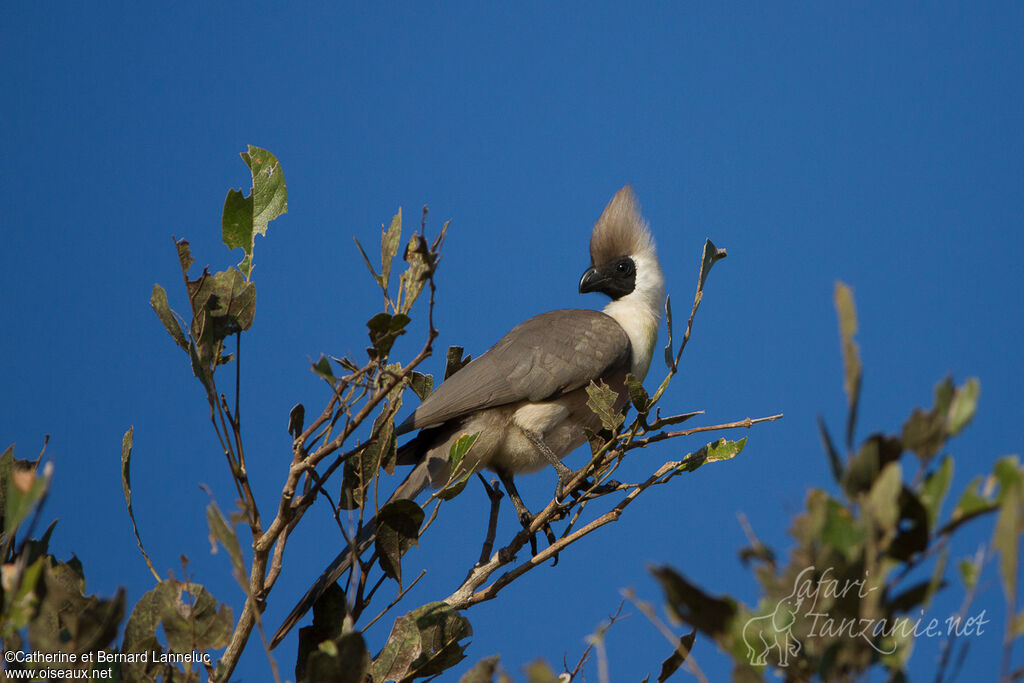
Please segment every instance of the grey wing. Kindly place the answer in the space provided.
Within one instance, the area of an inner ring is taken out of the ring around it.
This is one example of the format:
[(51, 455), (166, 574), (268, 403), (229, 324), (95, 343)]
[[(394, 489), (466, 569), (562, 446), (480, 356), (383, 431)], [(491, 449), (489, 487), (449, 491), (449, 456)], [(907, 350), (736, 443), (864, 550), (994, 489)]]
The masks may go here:
[(514, 328), (485, 353), (454, 374), (424, 401), (397, 429), (398, 434), (436, 425), (477, 410), (525, 400), (540, 401), (581, 387), (614, 371), (629, 368), (631, 352), (628, 336), (616, 321), (604, 313), (583, 309), (566, 309), (553, 311), (533, 317)]

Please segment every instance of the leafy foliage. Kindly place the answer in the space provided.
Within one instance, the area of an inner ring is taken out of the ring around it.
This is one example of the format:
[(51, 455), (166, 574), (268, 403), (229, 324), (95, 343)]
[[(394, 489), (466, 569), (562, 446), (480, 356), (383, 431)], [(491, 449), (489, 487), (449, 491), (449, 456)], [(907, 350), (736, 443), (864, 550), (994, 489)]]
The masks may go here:
[[(953, 456), (934, 460), (974, 417), (981, 386), (974, 377), (957, 387), (949, 378), (937, 385), (932, 409), (914, 409), (898, 435), (873, 434), (852, 450), (862, 371), (855, 341), (856, 319), (851, 289), (840, 283), (836, 288), (848, 413), (847, 422), (850, 451), (841, 459), (823, 422), (819, 425), (840, 493), (838, 497), (819, 488), (808, 491), (805, 510), (795, 518), (790, 533), (795, 543), (786, 565), (777, 564), (778, 553), (752, 536), (753, 545), (740, 551), (745, 562), (752, 562), (762, 595), (753, 608), (727, 595), (713, 595), (668, 566), (652, 570), (664, 589), (669, 612), (715, 641), (734, 660), (734, 681), (761, 680), (769, 666), (784, 680), (851, 680), (876, 667), (886, 670), (890, 680), (905, 680), (914, 638), (913, 620), (947, 584), (945, 575), (951, 536), (969, 519), (998, 511), (993, 547), (998, 552), (1009, 614), (1016, 614), (1018, 562), (1024, 510), (1020, 500), (1024, 471), (1015, 458), (1000, 459), (983, 487), (973, 481), (948, 516), (941, 515), (953, 475)], [(981, 561), (963, 560), (958, 565), (970, 604)], [(908, 585), (907, 576), (935, 558), (930, 577)], [(1007, 643), (1022, 634), (1010, 627)], [(917, 457), (907, 463), (907, 452)]]

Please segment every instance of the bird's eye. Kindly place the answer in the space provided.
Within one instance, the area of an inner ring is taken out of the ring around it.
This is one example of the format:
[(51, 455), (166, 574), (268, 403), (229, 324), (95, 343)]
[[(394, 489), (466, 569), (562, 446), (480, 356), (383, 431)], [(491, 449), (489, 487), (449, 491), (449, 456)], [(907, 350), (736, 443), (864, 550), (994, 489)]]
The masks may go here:
[(627, 273), (629, 270), (629, 262), (624, 260), (617, 263), (616, 268), (617, 273)]

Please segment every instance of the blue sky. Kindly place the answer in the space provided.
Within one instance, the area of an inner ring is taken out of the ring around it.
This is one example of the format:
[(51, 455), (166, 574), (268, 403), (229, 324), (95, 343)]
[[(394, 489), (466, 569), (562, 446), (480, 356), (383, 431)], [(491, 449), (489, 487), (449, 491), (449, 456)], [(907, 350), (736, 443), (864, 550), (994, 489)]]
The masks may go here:
[[(0, 281), (1, 441), (34, 458), (46, 433), (57, 474), (47, 513), (60, 519), (52, 546), (59, 555), (79, 554), (91, 591), (108, 594), (124, 584), (133, 603), (152, 583), (135, 547), (118, 478), (121, 434), (135, 425), (134, 487), (137, 522), (159, 570), (180, 573), (179, 554), (188, 555), (193, 578), (238, 609), (243, 602), (223, 554), (210, 556), (201, 482), (229, 509), (234, 491), (208, 422), (203, 392), (147, 304), (156, 281), (183, 307), (171, 235), (190, 239), (198, 263), (221, 269), (239, 260), (220, 245), (219, 220), (226, 190), (249, 182), (238, 152), (255, 143), (279, 156), (289, 185), (289, 210), (256, 245), (257, 316), (244, 350), (243, 408), (252, 484), (266, 507), (274, 504), (290, 459), (287, 412), (299, 400), (311, 411), (325, 400), (325, 387), (307, 370), (310, 356), (360, 352), (366, 345), (364, 322), (379, 306), (351, 237), (373, 245), (379, 228), (402, 205), (411, 228), (427, 203), (432, 230), (452, 219), (438, 286), (439, 342), (479, 354), (514, 324), (545, 309), (604, 305), (576, 293), (591, 225), (615, 190), (631, 181), (653, 229), (676, 310), (688, 307), (704, 238), (730, 251), (711, 277), (694, 334), (665, 405), (680, 411), (705, 409), (709, 423), (784, 411), (785, 420), (754, 430), (744, 454), (649, 493), (620, 521), (469, 613), (475, 632), (468, 662), (499, 651), (512, 674), (534, 657), (575, 662), (586, 635), (615, 610), (624, 586), (655, 602), (661, 594), (645, 572), (647, 563), (669, 563), (712, 590), (754, 600), (755, 586), (736, 558), (744, 537), (735, 515), (743, 511), (764, 540), (784, 549), (789, 516), (801, 508), (807, 486), (832, 486), (813, 422), (819, 412), (839, 431), (844, 403), (832, 288), (840, 278), (856, 290), (865, 374), (860, 434), (897, 428), (915, 405), (930, 404), (933, 384), (947, 374), (981, 379), (980, 413), (952, 450), (958, 458), (954, 492), (1002, 455), (1020, 451), (1024, 163), (1024, 10), (1017, 2), (935, 6), (664, 3), (630, 7), (596, 4), (343, 4), (316, 10), (282, 5), (12, 4), (0, 29), (3, 91)], [(410, 607), (447, 595), (479, 551), (485, 524), (485, 497), (476, 487), (447, 508), (433, 531), (436, 541), (408, 557), (430, 571), (411, 597)], [(265, 618), (272, 629), (341, 542), (325, 506), (294, 534)], [(613, 680), (635, 680), (658, 669), (669, 646), (637, 615), (608, 634)], [(632, 477), (704, 444), (697, 438), (636, 454)], [(996, 673), (999, 634), (973, 643), (968, 663), (981, 680)], [(237, 672), (240, 680), (267, 680), (266, 659), (254, 642)], [(729, 669), (711, 643), (699, 641), (694, 655), (714, 681)], [(536, 504), (551, 495), (553, 472), (521, 479), (521, 492)], [(1001, 615), (1002, 594), (990, 566), (976, 604)], [(919, 646), (911, 670), (928, 678), (938, 644)], [(294, 664), (294, 637), (276, 652), (284, 673)], [(967, 555), (988, 537), (979, 527), (958, 551)], [(391, 623), (387, 618), (370, 633), (381, 643)], [(664, 373), (655, 363), (649, 387)]]

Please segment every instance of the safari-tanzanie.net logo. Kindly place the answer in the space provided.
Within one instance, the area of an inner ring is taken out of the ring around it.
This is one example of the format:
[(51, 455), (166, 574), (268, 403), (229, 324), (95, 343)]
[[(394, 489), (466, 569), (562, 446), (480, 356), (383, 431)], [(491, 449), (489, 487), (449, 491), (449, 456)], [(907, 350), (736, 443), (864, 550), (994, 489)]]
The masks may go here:
[[(833, 640), (840, 638), (859, 639), (880, 654), (889, 655), (895, 653), (896, 645), (885, 646), (881, 643), (893, 643), (921, 637), (982, 636), (989, 621), (984, 609), (972, 616), (953, 615), (944, 619), (926, 616), (924, 610), (919, 610), (917, 616), (872, 617), (854, 617), (830, 613), (831, 607), (844, 600), (854, 600), (860, 604), (881, 588), (868, 582), (868, 577), (853, 579), (835, 578), (831, 567), (824, 569), (819, 575), (814, 565), (801, 571), (794, 581), (792, 592), (777, 603), (772, 611), (750, 618), (744, 625), (742, 633), (749, 663), (756, 666), (766, 666), (774, 653), (772, 664), (787, 668), (791, 659), (798, 656), (806, 639), (819, 638)], [(793, 632), (799, 621), (802, 628), (797, 629), (799, 638)]]

